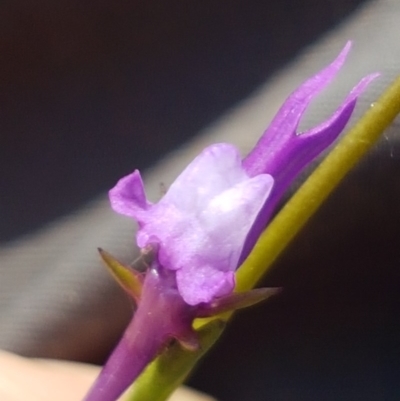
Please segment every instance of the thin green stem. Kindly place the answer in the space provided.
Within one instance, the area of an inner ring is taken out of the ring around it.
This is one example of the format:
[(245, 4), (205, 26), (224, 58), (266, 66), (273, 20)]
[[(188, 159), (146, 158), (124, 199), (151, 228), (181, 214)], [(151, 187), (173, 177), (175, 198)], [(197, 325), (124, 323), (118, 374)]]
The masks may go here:
[[(353, 166), (357, 163), (372, 146), (400, 112), (400, 76), (381, 96), (369, 109), (350, 131), (345, 135), (331, 152), (281, 210), (260, 237), (254, 249), (238, 271), (237, 276), (237, 291), (243, 291), (251, 289), (263, 275), (270, 269), (272, 264)], [(198, 360), (220, 336), (222, 330), (210, 331), (207, 340), (207, 345), (199, 352), (191, 354), (180, 348), (174, 348), (174, 360), (182, 354), (181, 362), (173, 378), (168, 374), (168, 386), (165, 377), (165, 356), (162, 355), (152, 362), (133, 387), (126, 401), (140, 401), (147, 399), (154, 401), (164, 401), (171, 392), (175, 388), (186, 378)], [(197, 322), (196, 326), (200, 331), (210, 319), (203, 319)], [(156, 384), (163, 383), (168, 387), (168, 391)], [(226, 314), (223, 319), (227, 319), (231, 315)], [(144, 393), (147, 398), (143, 398)]]

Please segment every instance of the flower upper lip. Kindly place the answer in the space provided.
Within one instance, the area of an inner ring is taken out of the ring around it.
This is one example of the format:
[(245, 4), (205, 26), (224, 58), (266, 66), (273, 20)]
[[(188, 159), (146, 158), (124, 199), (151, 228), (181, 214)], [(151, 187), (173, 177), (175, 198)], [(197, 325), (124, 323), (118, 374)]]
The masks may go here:
[(335, 141), (345, 127), (351, 116), (358, 98), (373, 80), (378, 77), (378, 73), (371, 74), (361, 79), (359, 83), (353, 88), (343, 102), (329, 118), (315, 127), (302, 133), (296, 133), (299, 123), (310, 102), (326, 87), (330, 84), (342, 67), (351, 48), (352, 43), (349, 41), (333, 62), (321, 71), (306, 81), (292, 93), (284, 103), (269, 126), (253, 149), (243, 161), (243, 165), (247, 173), (252, 176), (262, 173), (268, 173), (274, 177), (275, 183), (273, 190), (251, 230), (246, 240), (240, 259), (240, 264), (247, 258), (257, 239), (266, 226), (277, 204), (286, 190), (302, 170), (317, 156)]

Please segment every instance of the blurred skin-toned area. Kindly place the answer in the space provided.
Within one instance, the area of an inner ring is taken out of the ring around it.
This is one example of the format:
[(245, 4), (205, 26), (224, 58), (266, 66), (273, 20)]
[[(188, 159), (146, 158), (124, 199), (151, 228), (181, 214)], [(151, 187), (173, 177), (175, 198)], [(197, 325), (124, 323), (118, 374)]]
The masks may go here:
[[(0, 399), (3, 401), (20, 401), (29, 399), (31, 401), (80, 401), (83, 397), (99, 371), (99, 367), (87, 364), (69, 362), (44, 359), (34, 359), (24, 358), (8, 352), (0, 351)], [(212, 401), (212, 398), (198, 392), (183, 387), (180, 388), (171, 396), (170, 401)]]

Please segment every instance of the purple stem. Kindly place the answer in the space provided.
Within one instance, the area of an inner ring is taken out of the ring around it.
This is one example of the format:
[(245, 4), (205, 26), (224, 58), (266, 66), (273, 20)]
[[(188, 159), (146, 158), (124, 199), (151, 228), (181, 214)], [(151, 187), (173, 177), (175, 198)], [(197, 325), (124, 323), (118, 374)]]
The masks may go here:
[[(115, 401), (139, 375), (157, 352), (161, 346), (160, 339), (153, 338), (144, 345), (142, 340), (134, 343), (130, 346), (130, 342), (127, 336), (129, 332), (139, 333), (135, 319), (133, 319), (127, 329), (124, 335), (109, 359), (103, 368), (100, 374), (84, 399), (84, 401)], [(134, 337), (138, 338), (137, 333)]]
[(144, 369), (163, 349), (168, 343), (172, 337), (185, 339), (191, 336), (191, 323), (194, 317), (192, 308), (185, 303), (177, 291), (174, 279), (174, 275), (153, 266), (147, 273), (144, 282), (142, 296), (135, 314), (118, 345), (113, 352), (83, 401), (115, 401), (132, 383), (141, 373)]

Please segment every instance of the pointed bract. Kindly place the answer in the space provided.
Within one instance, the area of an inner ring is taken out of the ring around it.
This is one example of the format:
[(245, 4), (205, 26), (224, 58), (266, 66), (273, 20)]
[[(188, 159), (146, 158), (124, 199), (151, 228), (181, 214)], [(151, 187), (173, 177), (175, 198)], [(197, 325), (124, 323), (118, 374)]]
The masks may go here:
[(208, 304), (201, 304), (197, 309), (196, 316), (201, 318), (215, 316), (227, 312), (233, 312), (233, 311), (249, 307), (266, 300), (282, 291), (282, 288), (261, 288), (239, 293), (233, 293), (224, 297), (219, 298)]
[(119, 261), (109, 253), (98, 247), (98, 250), (102, 259), (109, 271), (121, 287), (137, 302), (140, 300), (143, 284), (143, 275), (137, 272), (128, 266), (125, 265)]

